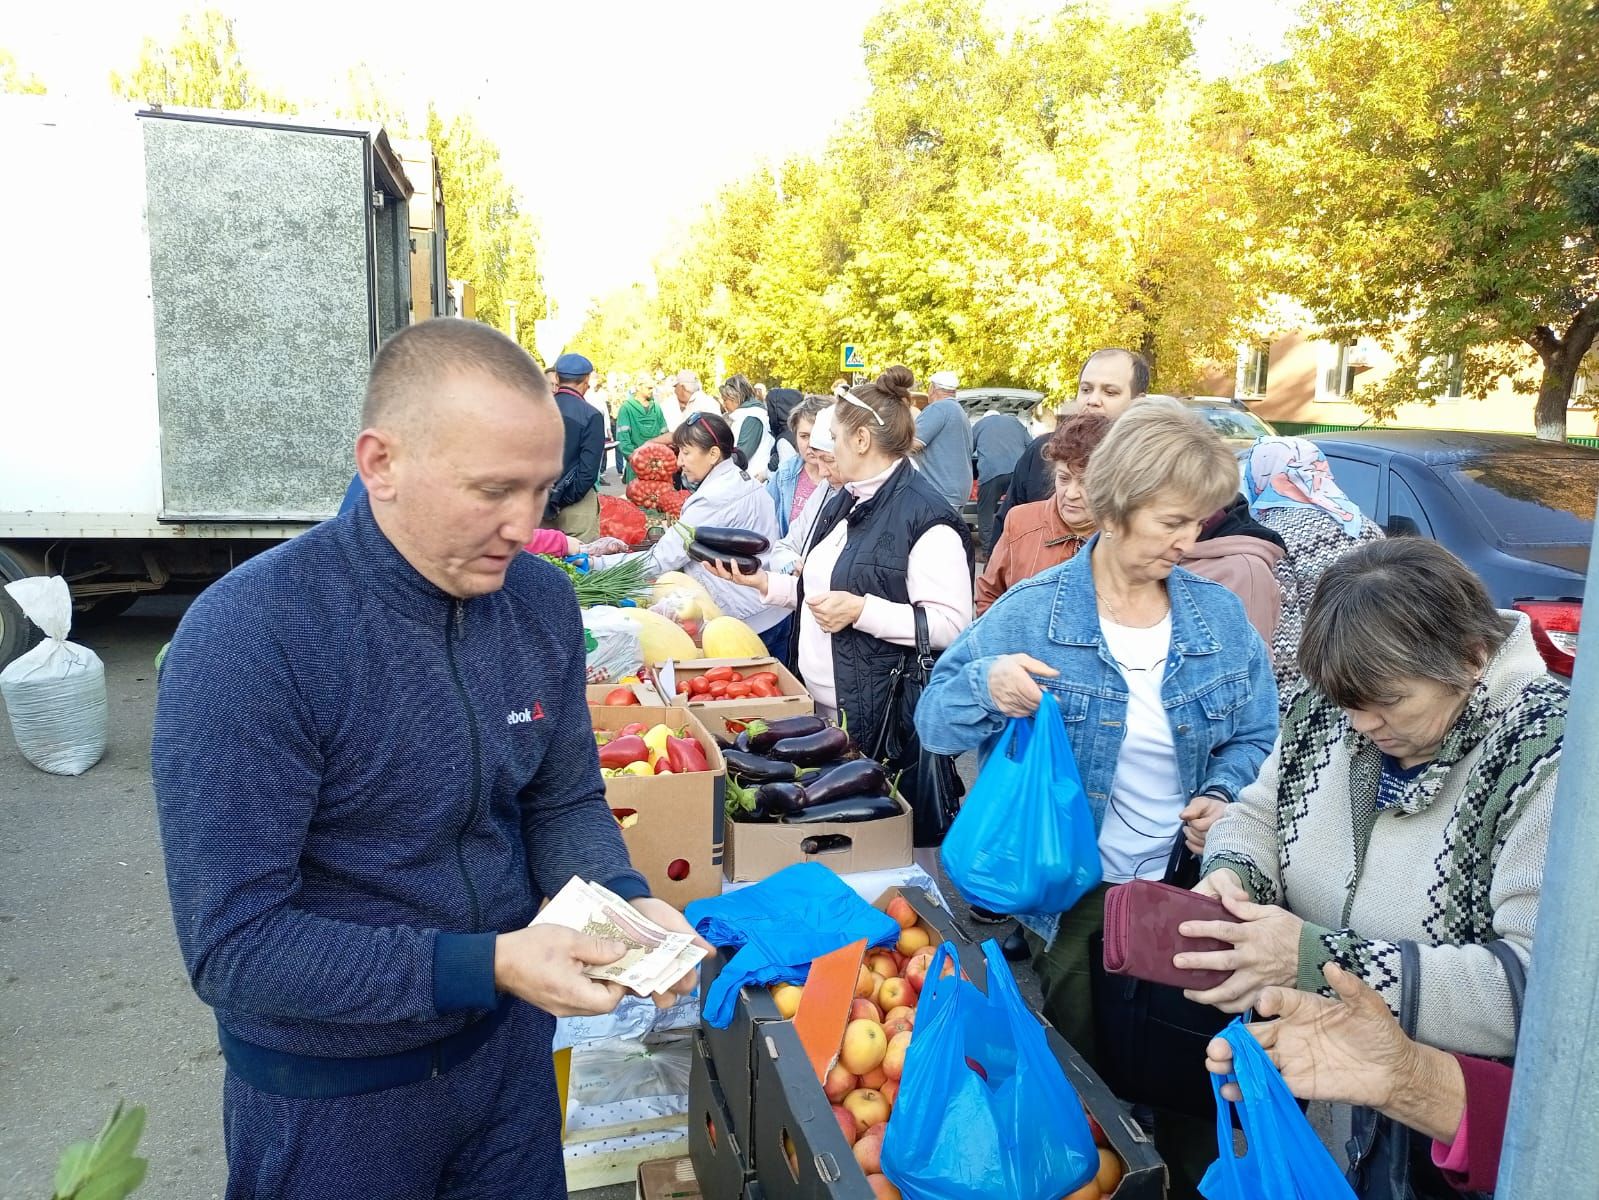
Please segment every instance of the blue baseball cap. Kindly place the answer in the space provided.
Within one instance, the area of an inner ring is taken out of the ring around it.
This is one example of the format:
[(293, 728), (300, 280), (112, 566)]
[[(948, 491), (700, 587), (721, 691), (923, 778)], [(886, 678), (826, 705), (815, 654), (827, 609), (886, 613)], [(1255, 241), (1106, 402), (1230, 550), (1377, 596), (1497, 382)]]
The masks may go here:
[(560, 377), (585, 377), (593, 373), (594, 369), (593, 364), (585, 356), (575, 353), (564, 353), (555, 360), (553, 368)]

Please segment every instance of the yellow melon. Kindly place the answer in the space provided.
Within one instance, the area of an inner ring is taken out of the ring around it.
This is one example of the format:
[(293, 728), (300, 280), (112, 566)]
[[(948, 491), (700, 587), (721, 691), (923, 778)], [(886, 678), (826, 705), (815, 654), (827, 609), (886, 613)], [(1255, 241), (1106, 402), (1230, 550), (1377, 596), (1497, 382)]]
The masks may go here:
[(699, 657), (700, 653), (687, 633), (671, 620), (645, 609), (630, 609), (625, 612), (639, 626), (641, 649), (644, 661), (651, 665), (659, 665), (669, 660), (682, 661)]
[(720, 616), (707, 622), (702, 630), (701, 641), (706, 658), (758, 658), (767, 656), (767, 651), (759, 636), (743, 622), (734, 617)]

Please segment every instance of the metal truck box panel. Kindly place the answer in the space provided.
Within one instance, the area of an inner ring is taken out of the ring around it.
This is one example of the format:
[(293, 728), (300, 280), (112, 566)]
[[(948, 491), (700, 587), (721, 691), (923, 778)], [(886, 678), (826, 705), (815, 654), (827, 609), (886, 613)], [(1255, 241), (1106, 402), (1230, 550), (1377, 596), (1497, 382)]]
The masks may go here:
[(54, 512), (143, 513), (153, 518), (161, 505), (160, 442), (149, 256), (144, 223), (143, 146), (133, 105), (75, 104), (47, 96), (2, 96), (0, 100), (0, 141), (10, 173), (0, 184), (0, 228), (6, 229), (6, 283), (0, 297), (0, 513)]
[(161, 439), (163, 519), (234, 519), (335, 511), (353, 470), (352, 449), (372, 343), (372, 280), (368, 269), (371, 190), (366, 139), (348, 134), (146, 114), (142, 118)]

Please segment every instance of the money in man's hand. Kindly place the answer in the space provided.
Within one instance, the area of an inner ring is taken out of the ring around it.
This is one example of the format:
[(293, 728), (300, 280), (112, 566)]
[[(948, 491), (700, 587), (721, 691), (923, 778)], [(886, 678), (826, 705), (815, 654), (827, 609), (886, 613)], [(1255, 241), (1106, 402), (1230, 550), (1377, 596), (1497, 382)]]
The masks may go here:
[(621, 958), (609, 964), (585, 966), (584, 973), (594, 978), (616, 983), (644, 997), (666, 991), (704, 958), (706, 952), (689, 934), (669, 931), (645, 917), (627, 902), (604, 887), (574, 876), (533, 920), (532, 924), (554, 924), (620, 943), (627, 949)]

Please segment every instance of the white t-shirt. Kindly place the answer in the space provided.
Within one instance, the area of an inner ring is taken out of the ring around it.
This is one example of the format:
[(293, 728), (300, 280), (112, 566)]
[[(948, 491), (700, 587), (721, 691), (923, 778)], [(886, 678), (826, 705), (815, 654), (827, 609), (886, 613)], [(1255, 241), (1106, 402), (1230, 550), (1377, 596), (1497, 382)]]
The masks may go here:
[(1170, 613), (1159, 624), (1146, 628), (1124, 626), (1101, 617), (1101, 626), (1109, 653), (1116, 661), (1129, 691), (1125, 733), (1099, 838), (1104, 881), (1118, 884), (1135, 878), (1160, 879), (1165, 873), (1170, 851), (1181, 824), (1178, 815), (1191, 799), (1182, 791), (1171, 726), (1161, 695), (1171, 636)]

